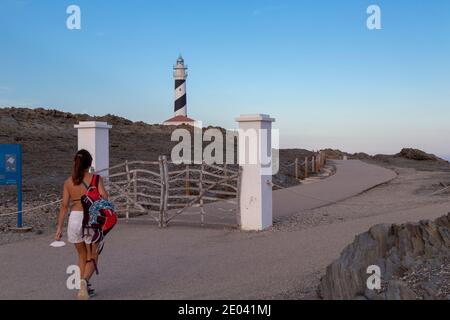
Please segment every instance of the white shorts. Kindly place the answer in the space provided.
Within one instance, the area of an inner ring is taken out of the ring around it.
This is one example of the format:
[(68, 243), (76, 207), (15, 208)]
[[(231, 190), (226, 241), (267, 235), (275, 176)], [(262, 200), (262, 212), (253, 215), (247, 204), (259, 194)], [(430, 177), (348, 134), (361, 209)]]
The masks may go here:
[(92, 243), (92, 236), (90, 235), (85, 235), (83, 238), (83, 230), (82, 226), (83, 218), (83, 212), (81, 211), (72, 211), (69, 216), (68, 228), (67, 230), (68, 242), (75, 244), (84, 242), (88, 244)]

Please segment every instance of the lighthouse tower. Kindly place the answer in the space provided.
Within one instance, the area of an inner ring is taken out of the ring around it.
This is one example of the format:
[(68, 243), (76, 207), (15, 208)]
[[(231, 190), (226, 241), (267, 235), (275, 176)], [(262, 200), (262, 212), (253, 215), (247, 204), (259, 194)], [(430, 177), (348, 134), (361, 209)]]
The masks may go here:
[(187, 117), (187, 96), (186, 91), (187, 67), (184, 63), (184, 60), (180, 54), (177, 60), (176, 64), (173, 68), (174, 72), (173, 75), (175, 83), (174, 112), (174, 117), (164, 122), (165, 125), (180, 125), (184, 124), (191, 125), (195, 125), (195, 120), (191, 119)]
[(187, 66), (185, 66), (184, 61), (181, 55), (180, 55), (174, 68), (175, 92), (175, 103), (174, 108), (175, 116), (187, 116), (187, 103), (186, 88), (187, 70)]

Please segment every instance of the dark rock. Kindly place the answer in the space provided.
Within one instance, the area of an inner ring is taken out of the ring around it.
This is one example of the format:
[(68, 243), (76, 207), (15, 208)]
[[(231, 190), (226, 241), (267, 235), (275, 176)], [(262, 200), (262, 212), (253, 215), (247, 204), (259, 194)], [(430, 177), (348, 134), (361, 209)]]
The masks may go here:
[[(450, 256), (450, 214), (432, 221), (424, 221), (399, 225), (376, 225), (366, 232), (357, 236), (352, 244), (348, 245), (341, 254), (340, 258), (327, 267), (326, 273), (320, 281), (319, 290), (320, 296), (325, 299), (353, 299), (363, 296), (368, 299), (374, 300), (381, 299), (422, 299), (446, 295), (445, 288), (450, 287), (450, 277), (444, 271), (431, 273), (441, 278), (432, 280), (439, 283), (438, 288), (429, 278), (430, 270), (446, 270)], [(381, 271), (381, 280), (385, 283), (383, 291), (368, 290), (366, 282), (369, 276), (366, 269), (372, 265), (379, 266)], [(402, 281), (402, 277), (409, 279), (411, 283)], [(442, 281), (441, 277), (447, 277)]]
[(423, 161), (437, 161), (438, 159), (435, 155), (431, 154), (429, 154), (421, 150), (409, 148), (403, 148), (400, 153), (395, 156), (400, 157), (402, 157), (407, 159)]

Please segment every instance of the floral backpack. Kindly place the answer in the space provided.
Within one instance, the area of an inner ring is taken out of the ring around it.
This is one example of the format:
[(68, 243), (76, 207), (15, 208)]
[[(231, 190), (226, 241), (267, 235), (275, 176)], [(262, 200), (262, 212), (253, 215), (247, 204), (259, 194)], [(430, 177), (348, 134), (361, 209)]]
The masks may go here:
[(99, 244), (98, 249), (99, 255), (103, 249), (104, 242), (104, 238), (113, 228), (117, 224), (118, 218), (117, 214), (114, 210), (113, 204), (102, 198), (98, 189), (100, 177), (99, 175), (94, 175), (89, 186), (82, 182), (87, 191), (81, 198), (81, 202), (83, 206), (84, 215), (83, 218), (83, 237), (87, 234), (91, 235), (92, 231), (92, 244)]

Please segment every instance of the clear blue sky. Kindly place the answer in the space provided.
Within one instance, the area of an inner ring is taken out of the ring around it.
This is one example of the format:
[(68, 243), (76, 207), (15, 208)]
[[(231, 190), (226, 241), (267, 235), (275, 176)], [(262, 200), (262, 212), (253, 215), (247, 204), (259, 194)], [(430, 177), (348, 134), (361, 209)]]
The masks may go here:
[[(282, 146), (315, 149), (326, 147), (340, 148), (351, 152), (392, 153), (405, 146), (418, 147), (443, 156), (450, 155), (450, 1), (446, 0), (370, 0), (150, 0), (0, 0), (0, 106), (41, 106), (75, 112), (98, 114), (112, 113), (136, 120), (159, 123), (172, 115), (173, 93), (172, 66), (181, 52), (190, 68), (188, 83), (189, 115), (205, 123), (235, 128), (234, 117), (244, 113), (268, 113), (277, 119), (276, 127), (281, 130)], [(80, 5), (82, 14), (82, 30), (72, 32), (66, 28), (66, 7), (71, 4)], [(366, 9), (371, 4), (380, 5), (382, 12), (382, 30), (369, 31), (366, 27)]]

